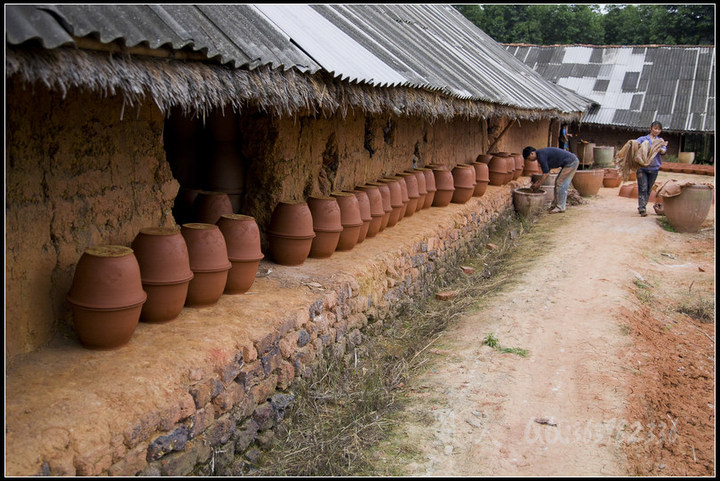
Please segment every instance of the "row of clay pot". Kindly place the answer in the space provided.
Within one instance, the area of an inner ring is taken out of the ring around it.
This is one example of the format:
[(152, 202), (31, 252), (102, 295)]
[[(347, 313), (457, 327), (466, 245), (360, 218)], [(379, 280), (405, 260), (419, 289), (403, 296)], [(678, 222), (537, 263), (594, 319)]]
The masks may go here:
[[(637, 199), (639, 191), (638, 190), (638, 183), (628, 183), (621, 186), (620, 187), (618, 195), (622, 197), (633, 198)], [(662, 197), (656, 195), (657, 191), (657, 182), (651, 188), (648, 200), (648, 203), (662, 203)]]
[(89, 349), (115, 349), (128, 343), (140, 320), (152, 323), (164, 323), (174, 320), (184, 307), (202, 307), (215, 304), (223, 294), (240, 294), (249, 290), (255, 279), (260, 260), (264, 257), (260, 248), (260, 233), (254, 217), (236, 214), (223, 214), (216, 224), (198, 223), (186, 223), (179, 228), (151, 227), (141, 229), (130, 246), (100, 246), (88, 248), (79, 259), (67, 299), (72, 309), (75, 329), (82, 344)]
[(660, 169), (663, 171), (677, 173), (681, 173), (714, 176), (714, 165), (692, 164), (673, 162), (662, 162)]
[(348, 251), (367, 238), (371, 238), (417, 212), (432, 206), (443, 207), (453, 203), (464, 203), (474, 196), (483, 196), (489, 181), (487, 164), (476, 162), (472, 164), (459, 164), (451, 170), (438, 164), (427, 168), (416, 168), (361, 185), (350, 191), (333, 193), (329, 196), (313, 196), (304, 201), (288, 201), (278, 203), (273, 212), (267, 232), (270, 258), (278, 264), (291, 266), (300, 265), (308, 258), (328, 258), (336, 251)]
[(521, 153), (499, 152), (485, 154), (480, 154), (475, 161), (484, 163), (488, 165), (489, 171), (490, 185), (498, 186), (507, 184), (512, 180), (516, 180), (521, 176), (530, 176), (533, 174), (541, 172), (537, 161), (524, 160)]

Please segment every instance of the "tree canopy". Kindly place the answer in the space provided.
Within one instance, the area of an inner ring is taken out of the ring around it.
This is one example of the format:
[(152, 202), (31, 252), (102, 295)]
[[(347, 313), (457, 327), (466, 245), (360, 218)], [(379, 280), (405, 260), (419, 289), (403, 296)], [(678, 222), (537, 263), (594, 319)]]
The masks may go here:
[(502, 43), (525, 43), (542, 45), (567, 44), (612, 45), (714, 45), (715, 19), (715, 4), (660, 5), (656, 4), (607, 4), (604, 11), (596, 4), (525, 4), (521, 5), (505, 4), (454, 5), (458, 11), (495, 40)]

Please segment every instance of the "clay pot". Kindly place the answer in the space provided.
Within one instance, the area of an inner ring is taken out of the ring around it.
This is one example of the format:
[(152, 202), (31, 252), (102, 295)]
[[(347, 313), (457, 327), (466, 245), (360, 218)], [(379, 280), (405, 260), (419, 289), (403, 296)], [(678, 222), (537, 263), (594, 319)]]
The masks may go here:
[(452, 173), (455, 189), (451, 201), (452, 203), (465, 204), (473, 195), (476, 183), (475, 181), (476, 175), (475, 170), (473, 167), (466, 164), (459, 164), (452, 169)]
[(590, 196), (597, 195), (603, 184), (604, 170), (602, 169), (592, 169), (590, 170), (579, 170), (575, 172), (572, 180), (572, 184), (581, 196)]
[(327, 196), (323, 197), (319, 196), (312, 196), (307, 199), (307, 204), (312, 215), (315, 236), (312, 242), (309, 257), (316, 258), (328, 258), (336, 251), (343, 228), (341, 221), (341, 215), (340, 208), (337, 201), (334, 197)]
[(612, 188), (619, 187), (622, 182), (619, 172), (615, 169), (605, 169), (605, 173), (603, 179), (603, 187), (608, 188)]
[(216, 224), (222, 214), (234, 214), (229, 195), (223, 192), (205, 191), (200, 191), (197, 195), (193, 205), (193, 214), (192, 218), (195, 223), (199, 223)]
[(388, 184), (380, 182), (369, 182), (368, 185), (378, 187), (381, 197), (384, 214), (382, 220), (380, 227), (379, 232), (382, 232), (388, 225), (392, 210), (390, 189)]
[(124, 246), (108, 245), (91, 247), (84, 252), (77, 264), (70, 290), (66, 297), (71, 306), (75, 330), (82, 345), (87, 348), (100, 350), (115, 349), (128, 343), (138, 324), (143, 304), (147, 301), (147, 294), (143, 290), (139, 265), (132, 249)]
[(618, 195), (624, 197), (631, 197), (631, 192), (635, 184), (625, 184), (620, 187)]
[(518, 188), (513, 191), (513, 201), (516, 212), (523, 217), (531, 217), (541, 212), (545, 206), (546, 200), (546, 193), (542, 188), (537, 191), (533, 191), (529, 188)]
[[(233, 140), (232, 142), (216, 142), (212, 144), (207, 175), (207, 189), (211, 191), (223, 192), (229, 194), (237, 195), (242, 193), (244, 188), (245, 174), (245, 169), (242, 157), (236, 144)], [(233, 206), (234, 210), (238, 207)]]
[(475, 171), (475, 180), (476, 184), (474, 189), (473, 196), (479, 197), (483, 195), (486, 191), (487, 187), (489, 183), (489, 169), (487, 164), (482, 162), (474, 162), (471, 164)]
[(238, 114), (230, 108), (219, 109), (217, 108), (211, 111), (207, 118), (207, 123), (209, 131), (213, 139), (218, 142), (229, 142), (237, 140), (238, 134)]
[(671, 197), (662, 197), (662, 201), (664, 214), (669, 222), (677, 232), (686, 233), (692, 233), (697, 232), (707, 216), (713, 201), (713, 188), (707, 185), (696, 184), (685, 187), (679, 195)]
[[(549, 173), (548, 175), (541, 185), (546, 186), (544, 185), (554, 186), (558, 175), (557, 173)], [(539, 173), (531, 175), (531, 180), (533, 183), (538, 181), (542, 176), (542, 173)]]
[(406, 172), (396, 174), (403, 178), (406, 184), (408, 196), (408, 202), (406, 211), (404, 217), (411, 217), (418, 209), (418, 204), (420, 196), (419, 193), (419, 188), (417, 178), (414, 174)]
[(200, 307), (213, 305), (221, 298), (227, 284), (228, 272), (232, 266), (228, 258), (227, 248), (224, 237), (218, 226), (214, 224), (202, 223), (186, 223), (181, 228), (181, 233), (187, 245), (189, 255), (190, 267), (194, 275), (190, 282), (185, 305), (189, 307)]
[(506, 158), (496, 154), (493, 154), (488, 164), (489, 174), (489, 184), (495, 186), (500, 186), (506, 184), (507, 172), (507, 165)]
[(530, 176), (536, 173), (541, 173), (541, 170), (539, 164), (536, 160), (524, 160), (524, 167), (522, 175), (525, 176)]
[(363, 222), (363, 224), (360, 229), (357, 242), (359, 244), (363, 242), (367, 236), (372, 218), (369, 197), (365, 191), (357, 190), (348, 191), (356, 196), (360, 210), (360, 216)]
[(425, 200), (427, 196), (427, 186), (424, 173), (421, 170), (415, 169), (407, 172), (409, 172), (415, 175), (417, 181), (419, 197), (416, 209), (416, 212), (425, 208)]
[(380, 189), (378, 185), (365, 184), (357, 187), (357, 190), (365, 193), (368, 198), (371, 218), (366, 236), (371, 238), (376, 236), (380, 231), (385, 215), (382, 196)]
[(451, 203), (455, 189), (455, 184), (453, 175), (451, 171), (444, 167), (437, 167), (432, 169), (435, 178), (436, 190), (432, 205), (438, 207), (445, 207)]
[(637, 199), (639, 196), (639, 187), (637, 183), (633, 183), (631, 187), (631, 189), (629, 193), (629, 197)]
[(631, 172), (629, 175), (628, 180), (631, 181), (637, 181), (637, 176), (636, 172)]
[(228, 254), (228, 258), (232, 266), (229, 272), (224, 292), (226, 294), (241, 294), (247, 292), (252, 286), (256, 277), (259, 264), (264, 256), (261, 250), (261, 242), (259, 229), (255, 219), (250, 216), (238, 214), (223, 214), (217, 224), (225, 240)]
[(336, 192), (331, 194), (337, 201), (340, 208), (342, 229), (336, 250), (341, 251), (349, 251), (356, 245), (363, 223), (360, 212), (359, 204), (356, 195), (345, 192)]
[(517, 180), (521, 176), (524, 169), (524, 161), (523, 157), (521, 153), (511, 153), (510, 155), (514, 160), (513, 180)]
[(312, 215), (307, 203), (303, 201), (280, 201), (273, 211), (267, 231), (270, 255), (273, 261), (281, 265), (293, 266), (302, 264), (308, 256), (315, 236)]
[(515, 160), (510, 153), (505, 153), (504, 156), (506, 162), (506, 166), (507, 170), (506, 169), (505, 185), (514, 179), (515, 173)]
[(140, 230), (131, 245), (140, 268), (143, 288), (147, 294), (147, 299), (142, 308), (140, 321), (162, 323), (174, 320), (181, 312), (186, 300), (189, 284), (194, 275), (190, 268), (188, 251), (186, 243), (178, 227), (148, 227)]
[(410, 201), (408, 192), (407, 188), (407, 184), (402, 176), (392, 176), (391, 178), (397, 179), (401, 189), (402, 200), (403, 204), (398, 221), (399, 222), (406, 216), (407, 212), (408, 205)]
[(476, 162), (484, 163), (485, 164), (489, 164), (489, 163), (492, 158), (492, 154), (479, 154), (476, 159)]
[(400, 220), (403, 209), (403, 202), (402, 189), (398, 180), (394, 179), (385, 178), (380, 180), (388, 186), (390, 193), (391, 204), (392, 210), (388, 220), (387, 227), (394, 227)]
[(424, 174), (426, 186), (427, 193), (424, 204), (423, 208), (427, 209), (432, 206), (435, 194), (437, 190), (435, 182), (435, 177), (432, 169), (426, 168), (422, 168), (418, 169)]

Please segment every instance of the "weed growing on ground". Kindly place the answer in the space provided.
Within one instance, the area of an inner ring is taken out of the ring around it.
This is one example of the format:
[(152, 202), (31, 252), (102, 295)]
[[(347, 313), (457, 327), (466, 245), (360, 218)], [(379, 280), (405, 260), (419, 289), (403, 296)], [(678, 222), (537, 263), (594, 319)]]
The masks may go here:
[(676, 308), (676, 311), (702, 323), (713, 323), (715, 319), (715, 302), (712, 298), (701, 296), (694, 297), (683, 302)]
[[(295, 381), (291, 387), (297, 401), (277, 428), (273, 445), (246, 474), (261, 476), (399, 476), (403, 467), (396, 463), (385, 465), (378, 454), (372, 452), (371, 446), (393, 435), (394, 418), (408, 398), (407, 386), (410, 379), (427, 367), (430, 349), (448, 326), (478, 306), (478, 301), (511, 284), (518, 273), (532, 265), (536, 245), (547, 240), (547, 233), (556, 223), (534, 224), (532, 232), (514, 213), (496, 219), (491, 231), (477, 237), (470, 255), (446, 262), (446, 274), (435, 281), (438, 290), (449, 286), (457, 293), (451, 302), (437, 300), (431, 295), (416, 302), (402, 305), (391, 318), (380, 320), (381, 334), (374, 333), (366, 336), (363, 344), (342, 356), (327, 355), (316, 360), (312, 373)], [(402, 458), (410, 461), (415, 453), (411, 448), (400, 443), (391, 455), (395, 461)], [(521, 238), (528, 239), (533, 247), (518, 253), (517, 244)], [(473, 274), (462, 273), (461, 264), (476, 267)], [(510, 349), (514, 354), (527, 355), (526, 350)], [(487, 248), (488, 243), (494, 244), (495, 248)]]
[(669, 232), (676, 232), (675, 228), (672, 226), (665, 216), (659, 216), (656, 220), (656, 221), (660, 227)]
[(482, 342), (483, 345), (486, 345), (503, 353), (509, 353), (516, 354), (522, 357), (526, 357), (528, 355), (528, 351), (526, 349), (518, 348), (507, 348), (500, 345), (498, 340), (491, 331), (485, 338)]

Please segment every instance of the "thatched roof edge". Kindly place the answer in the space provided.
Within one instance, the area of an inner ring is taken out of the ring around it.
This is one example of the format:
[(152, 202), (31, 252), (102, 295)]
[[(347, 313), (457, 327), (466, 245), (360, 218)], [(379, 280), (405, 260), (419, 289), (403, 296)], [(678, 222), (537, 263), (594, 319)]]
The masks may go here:
[(319, 74), (305, 74), (293, 69), (285, 70), (260, 67), (253, 70), (235, 69), (215, 64), (113, 54), (75, 49), (8, 49), (6, 53), (6, 78), (17, 75), (25, 83), (40, 83), (65, 95), (70, 88), (86, 89), (106, 95), (122, 95), (129, 105), (138, 105), (150, 99), (166, 114), (173, 107), (201, 116), (214, 108), (230, 106), (238, 112), (250, 105), (275, 116), (318, 115), (329, 116), (357, 111), (373, 114), (394, 114), (400, 116), (416, 116), (430, 120), (459, 118), (476, 119), (498, 116), (513, 119), (536, 120), (556, 117), (568, 121), (579, 120), (580, 114), (548, 110), (535, 110), (470, 99), (461, 99), (436, 91), (405, 87), (376, 87), (365, 84), (353, 84)]

